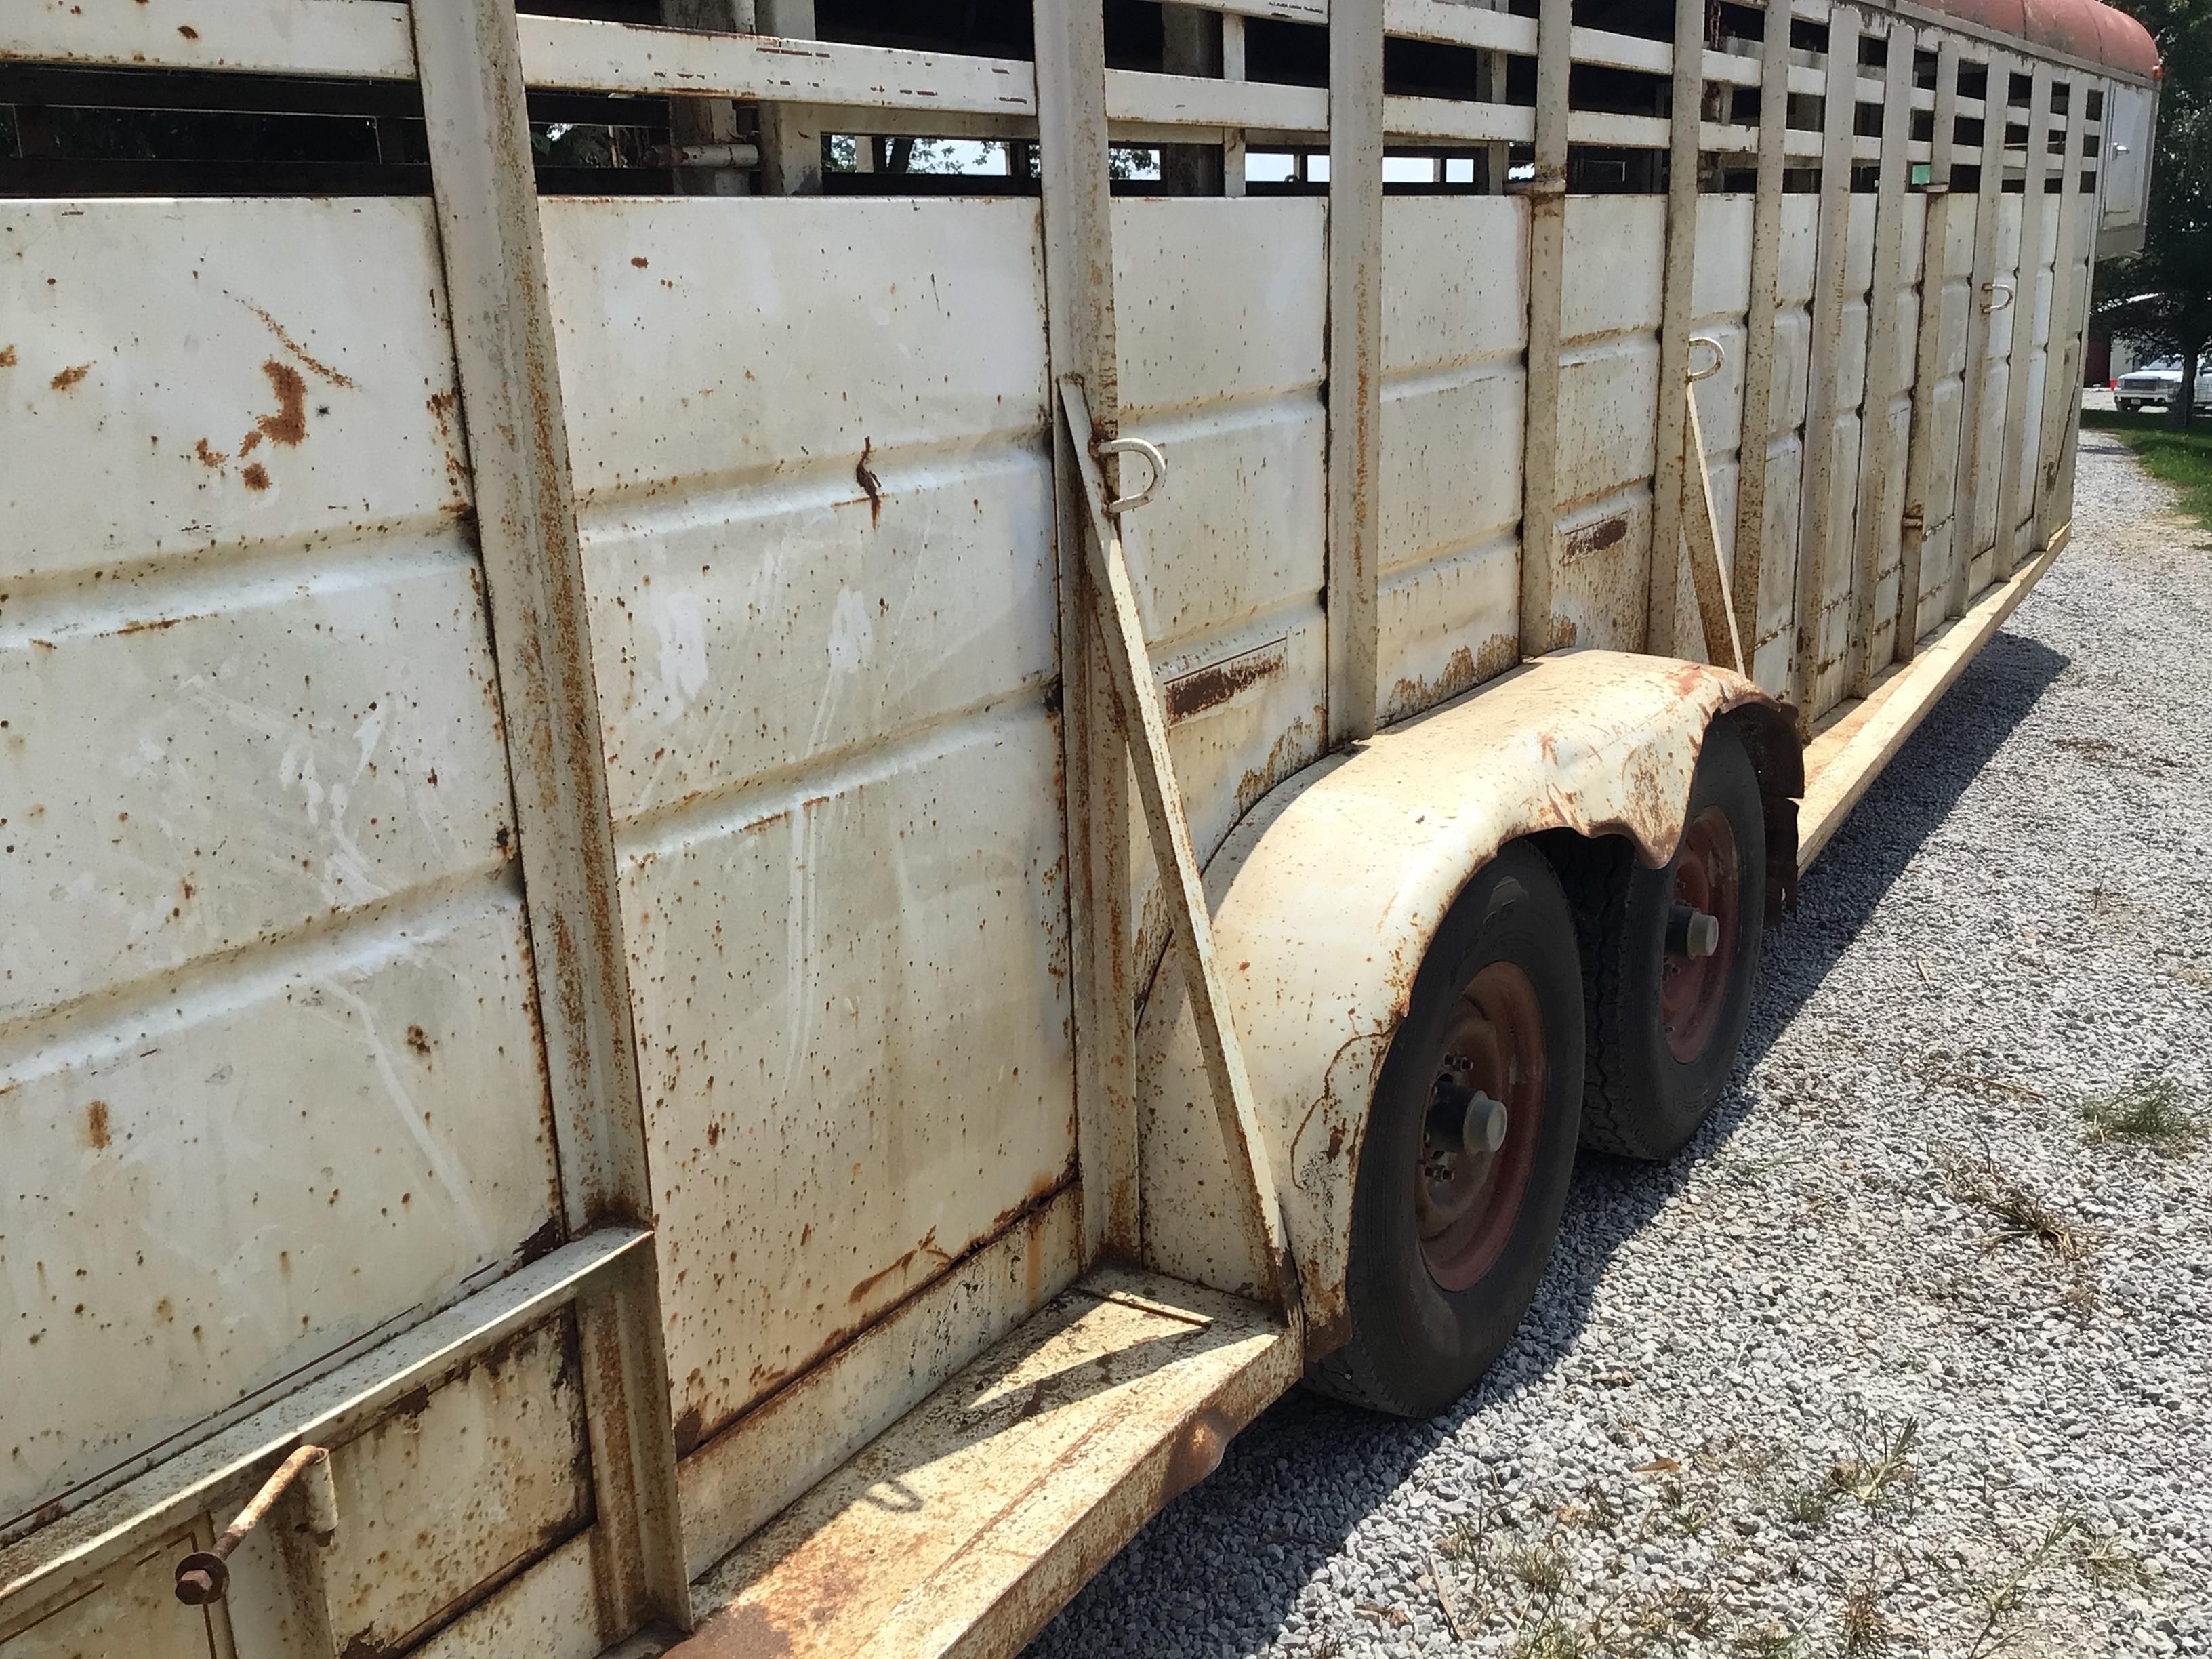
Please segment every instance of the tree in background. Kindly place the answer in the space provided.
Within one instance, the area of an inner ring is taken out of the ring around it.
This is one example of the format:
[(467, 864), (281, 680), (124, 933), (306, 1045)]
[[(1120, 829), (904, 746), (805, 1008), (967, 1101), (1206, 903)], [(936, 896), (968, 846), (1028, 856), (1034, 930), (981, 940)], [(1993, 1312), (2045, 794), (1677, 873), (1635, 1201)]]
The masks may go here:
[[(2100, 264), (2098, 274), (2099, 310), (2105, 321), (2181, 360), (2183, 387), (2191, 387), (2212, 340), (2212, 0), (2118, 0), (2154, 34), (2164, 61), (2146, 243), (2142, 252)], [(2187, 426), (2193, 417), (2195, 398), (2183, 394), (2168, 404), (2168, 424)]]

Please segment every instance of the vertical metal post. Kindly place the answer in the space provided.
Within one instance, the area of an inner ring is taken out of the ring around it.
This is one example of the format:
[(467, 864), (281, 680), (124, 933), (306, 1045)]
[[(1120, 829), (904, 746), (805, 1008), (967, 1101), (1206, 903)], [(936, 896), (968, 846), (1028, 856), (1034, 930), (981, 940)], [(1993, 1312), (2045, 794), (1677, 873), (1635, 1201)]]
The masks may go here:
[[(670, 99), (671, 140), (675, 146), (731, 144), (741, 137), (736, 101), (730, 100), (678, 97)], [(720, 32), (751, 33), (756, 25), (754, 0), (661, 0), (661, 21), (672, 27)], [(684, 193), (738, 197), (750, 193), (750, 173), (738, 167), (677, 168), (676, 188)]]
[[(771, 195), (817, 194), (822, 190), (823, 130), (818, 112), (806, 106), (776, 103), (760, 106), (761, 177), (763, 192)], [(816, 0), (755, 0), (757, 26), (763, 33), (783, 39), (801, 40), (816, 37)]]
[[(2087, 198), (2081, 204), (2083, 259), (2077, 312), (2069, 333), (2077, 337), (2085, 325), (2094, 285), (2098, 234), (2106, 185), (2107, 147), (2101, 136), (2108, 129), (2113, 83), (2106, 80), (2094, 83), (2102, 92), (2106, 121), (2101, 125), (2092, 188), (2081, 193)], [(2079, 385), (2069, 386), (2060, 439), (2061, 471), (2045, 509), (2045, 539), (2071, 521), (2078, 454), (2078, 432), (2081, 411)], [(2084, 157), (2077, 153), (2070, 165), (2078, 171), (2082, 167)], [(2087, 82), (2081, 91), (2086, 118)]]
[(1976, 248), (1969, 298), (1966, 376), (1961, 404), (1963, 432), (1960, 471), (1960, 500), (1954, 505), (1954, 563), (1946, 608), (1947, 617), (1963, 616), (1971, 595), (1972, 570), (1981, 552), (1980, 526), (1984, 460), (1991, 441), (1985, 418), (1993, 312), (1991, 301), (2000, 261), (2000, 213), (2013, 61), (1991, 52), (1986, 68), (1976, 221)]
[[(1924, 550), (1929, 520), (1938, 510), (1932, 498), (1938, 413), (1936, 398), (1945, 366), (1942, 335), (1948, 247), (1954, 212), (1951, 185), (1954, 148), (1959, 52), (1957, 40), (1948, 34), (1939, 37), (1916, 345), (1917, 349), (1900, 547), (1900, 574), (1891, 657), (1895, 662), (1909, 662), (1917, 652), (1924, 574)], [(1959, 556), (1960, 544), (1955, 513), (1958, 494), (1954, 478), (1951, 495), (1952, 557)]]
[(1683, 565), (1686, 386), (1689, 331), (1692, 321), (1698, 211), (1706, 0), (1676, 0), (1670, 109), (1667, 223), (1659, 345), (1652, 536), (1646, 620), (1646, 649), (1662, 655), (1676, 655), (1678, 594)]
[(1328, 741), (1333, 749), (1372, 735), (1376, 711), (1382, 306), (1383, 0), (1333, 0), (1329, 27), (1330, 58), (1328, 221), (1327, 654)]
[[(553, 322), (539, 224), (514, 0), (448, 0), (411, 8), (474, 492), (475, 520), (491, 617), (567, 1224), (572, 1235), (610, 1221), (650, 1227), (653, 1206), (620, 920), (618, 884)], [(597, 1516), (595, 1565), (603, 1630), (618, 1638), (657, 1618), (686, 1629), (691, 1623), (653, 1253), (638, 1251), (617, 1287), (578, 1309)]]
[[(1247, 79), (1246, 20), (1240, 14), (1223, 13), (1220, 16), (1221, 44), (1221, 76), (1225, 81), (1242, 82)], [(1241, 129), (1231, 129), (1225, 132), (1223, 150), (1223, 194), (1238, 198), (1247, 194), (1247, 147), (1245, 132)]]
[(1557, 468), (1568, 149), (1569, 75), (1571, 61), (1571, 0), (1542, 0), (1540, 7), (1533, 177), (1528, 194), (1531, 215), (1525, 396), (1520, 635), (1523, 658), (1548, 653), (1559, 641), (1554, 611), (1553, 542), (1557, 511)]
[[(1164, 33), (1164, 71), (1170, 75), (1218, 79), (1223, 73), (1223, 15), (1200, 7), (1170, 3), (1160, 6)], [(1164, 144), (1159, 150), (1163, 187), (1170, 195), (1214, 196), (1222, 193), (1224, 179), (1222, 151), (1207, 143)]]
[(2081, 403), (2081, 338), (2086, 315), (2089, 252), (2085, 246), (2081, 153), (2089, 78), (2075, 75), (2068, 78), (2068, 112), (2059, 133), (2063, 147), (2057, 166), (2060, 188), (2044, 405), (2030, 518), (2038, 550), (2057, 528), (2050, 507), (2068, 462), (2068, 440)]
[(1907, 383), (1899, 360), (1899, 307), (1903, 283), (1903, 247), (1916, 37), (1911, 27), (1893, 18), (1888, 31), (1877, 180), (1875, 247), (1869, 299), (1869, 345), (1862, 408), (1854, 613), (1847, 651), (1845, 684), (1850, 694), (1864, 696), (1893, 654), (1875, 650), (1875, 635), (1880, 622), (1877, 593), (1887, 529), (1899, 520), (1899, 481), (1887, 461), (1891, 402)]
[(1832, 12), (1825, 87), (1820, 226), (1814, 302), (1800, 548), (1796, 584), (1796, 647), (1791, 661), (1788, 696), (1807, 729), (1817, 714), (1811, 704), (1818, 687), (1834, 513), (1835, 421), (1845, 307), (1860, 21), (1856, 9), (1838, 5)]
[[(1130, 978), (1131, 816), (1124, 757), (1117, 743), (1111, 681), (1098, 636), (1097, 602), (1085, 554), (1091, 519), (1080, 464), (1063, 422), (1054, 416), (1061, 708), (1079, 1147), (1086, 1263), (1106, 1251), (1135, 1259), (1141, 1250), (1136, 1109), (1133, 1091), (1134, 993)], [(1034, 13), (1049, 356), (1054, 377), (1079, 376), (1097, 436), (1112, 437), (1119, 423), (1103, 13), (1096, 0), (1035, 0)]]
[(1994, 574), (2008, 577), (2021, 562), (2018, 534), (2025, 513), (2021, 501), (2027, 483), (2022, 475), (2028, 428), (2028, 366), (2035, 347), (2036, 298), (2040, 282), (2040, 251), (2046, 200), (2045, 187), (2051, 123), (2052, 70), (2041, 63), (2033, 68), (2021, 228), (2021, 250), (2016, 266), (2006, 417), (2002, 427)]
[(1788, 0), (1768, 0), (1762, 45), (1759, 116), (1741, 419), (1740, 423), (1732, 591), (1739, 634), (1748, 668), (1754, 666), (1759, 641), (1774, 373), (1788, 90), (1790, 11)]

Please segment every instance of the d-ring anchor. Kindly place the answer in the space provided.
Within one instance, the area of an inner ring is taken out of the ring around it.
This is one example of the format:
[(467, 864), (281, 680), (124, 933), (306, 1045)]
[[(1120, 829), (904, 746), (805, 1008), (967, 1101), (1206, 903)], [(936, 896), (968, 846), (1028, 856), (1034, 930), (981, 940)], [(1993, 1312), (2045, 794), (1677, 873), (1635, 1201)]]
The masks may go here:
[(1984, 315), (1991, 315), (2009, 307), (2014, 303), (2014, 291), (2013, 283), (2002, 281), (1993, 281), (1982, 284), (1982, 293), (1985, 296), (1980, 308)]
[(1700, 346), (1709, 348), (1712, 355), (1712, 360), (1709, 366), (1702, 369), (1689, 368), (1686, 378), (1693, 383), (1710, 378), (1719, 372), (1725, 362), (1725, 348), (1719, 340), (1709, 335), (1692, 335), (1689, 342), (1690, 353), (1693, 362), (1696, 349)]
[(1141, 490), (1115, 498), (1106, 504), (1103, 510), (1108, 516), (1117, 518), (1124, 513), (1147, 503), (1164, 482), (1168, 466), (1164, 456), (1157, 446), (1143, 439), (1123, 438), (1099, 442), (1095, 452), (1101, 458), (1110, 455), (1135, 454), (1147, 461), (1152, 474)]

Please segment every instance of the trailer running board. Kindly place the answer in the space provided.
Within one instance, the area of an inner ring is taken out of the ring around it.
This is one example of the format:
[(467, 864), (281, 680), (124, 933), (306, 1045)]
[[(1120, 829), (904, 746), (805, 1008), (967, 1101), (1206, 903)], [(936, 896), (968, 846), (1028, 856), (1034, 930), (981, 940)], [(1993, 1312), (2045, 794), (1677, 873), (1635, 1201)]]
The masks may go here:
[(672, 1659), (927, 1658), (1012, 1655), (1169, 1499), (1213, 1470), (1226, 1441), (1300, 1376), (1299, 1345), (1278, 1314), (1245, 1301), (1156, 1275), (1110, 1268), (1088, 1276), (960, 1372), (693, 1585), (697, 1632), (668, 1650)]
[(1889, 761), (2058, 556), (2069, 538), (2070, 524), (2055, 532), (2045, 550), (2010, 577), (1990, 588), (1962, 615), (1922, 642), (1911, 660), (1893, 665), (1864, 697), (1841, 703), (1820, 720), (1805, 752), (1806, 789), (1800, 812), (1800, 872), (1807, 869)]

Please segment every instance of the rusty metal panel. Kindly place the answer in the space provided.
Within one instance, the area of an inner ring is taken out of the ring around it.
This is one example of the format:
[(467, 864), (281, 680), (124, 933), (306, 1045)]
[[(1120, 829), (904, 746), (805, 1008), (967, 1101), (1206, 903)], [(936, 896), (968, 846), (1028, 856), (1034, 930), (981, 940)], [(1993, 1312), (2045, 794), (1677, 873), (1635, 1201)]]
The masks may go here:
[(1529, 211), (1525, 198), (1390, 198), (1384, 203), (1379, 715), (1386, 723), (1425, 709), (1502, 672), (1519, 658), (1518, 522), (1522, 507)]
[(427, 1395), (411, 1401), (360, 1437), (331, 1449), (340, 1525), (324, 1565), (332, 1630), (342, 1650), (380, 1653), (406, 1650), (428, 1629), (447, 1623), (476, 1587), (504, 1577), (580, 1532), (592, 1518), (592, 1498), (574, 1328), (564, 1317), (508, 1339)]
[[(1976, 510), (1972, 555), (1964, 592), (1967, 597), (1980, 593), (1995, 575), (2001, 475), (2006, 447), (2002, 436), (2009, 398), (2015, 337), (2021, 336), (2025, 356), (2024, 331), (2018, 325), (2025, 312), (2017, 297), (2021, 274), (2020, 246), (2023, 197), (2005, 193), (1996, 198), (1994, 281), (2015, 295), (2012, 302), (1998, 306), (1985, 319), (1981, 406), (1969, 416), (1990, 440), (1976, 446), (1977, 469), (1972, 482)], [(1977, 304), (1988, 304), (1988, 295), (1976, 295)]]
[[(1558, 444), (1553, 608), (1572, 644), (1621, 648), (1640, 648), (1645, 630), (1659, 347), (1665, 236), (1665, 199), (1657, 196), (1568, 198)], [(1602, 246), (1603, 258), (1583, 253)]]
[[(6, 398), (0, 489), (10, 521), (0, 602), (0, 819), (11, 890), (0, 1003), (0, 1135), (15, 1153), (0, 1310), (30, 1338), (18, 1367), (24, 1409), (0, 1487), (0, 1522), (112, 1485), (158, 1446), (202, 1437), (270, 1390), (446, 1302), (544, 1238), (556, 1199), (526, 944), (513, 874), (504, 757), (476, 563), (458, 523), (469, 501), (456, 436), (440, 258), (425, 202), (14, 202), (0, 210), (0, 241), (35, 279), (0, 295)], [(163, 1384), (146, 1387), (150, 1340)]]
[(697, 201), (547, 203), (548, 262), (565, 375), (655, 1185), (663, 1298), (679, 1446), (689, 1447), (1009, 1225), (1068, 1178), (1073, 1144), (1059, 733), (1046, 696), (1054, 669), (1050, 495), (1044, 457), (1044, 331), (1037, 208), (1030, 201)]
[[(1170, 462), (1166, 485), (1124, 529), (1126, 551), (1152, 664), (1163, 680), (1171, 750), (1197, 854), (1202, 861), (1259, 797), (1319, 756), (1325, 745), (1327, 644), (1323, 614), (1326, 422), (1322, 395), (1325, 203), (1314, 198), (1123, 199), (1113, 205), (1121, 432), (1158, 444)], [(1139, 837), (1131, 855), (1134, 975), (1140, 996), (1169, 940), (1169, 915), (1151, 848)]]
[(220, 1602), (204, 1608), (182, 1606), (174, 1595), (174, 1564), (184, 1554), (210, 1547), (215, 1529), (204, 1518), (181, 1530), (153, 1540), (82, 1587), (75, 1599), (12, 1630), (0, 1622), (0, 1659), (234, 1659), (236, 1652), (228, 1607)]

